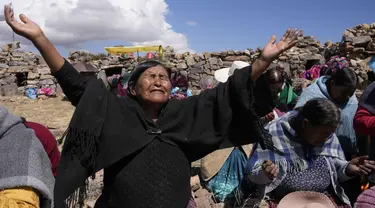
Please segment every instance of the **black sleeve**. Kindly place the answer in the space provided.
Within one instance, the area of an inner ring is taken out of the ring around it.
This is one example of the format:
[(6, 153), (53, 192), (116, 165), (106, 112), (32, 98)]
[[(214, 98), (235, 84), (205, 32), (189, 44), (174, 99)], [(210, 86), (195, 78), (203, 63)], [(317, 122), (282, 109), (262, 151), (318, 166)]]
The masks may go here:
[(61, 69), (52, 75), (56, 78), (64, 93), (72, 104), (72, 105), (77, 106), (78, 103), (87, 86), (87, 82), (75, 68), (66, 60), (65, 61), (65, 62)]
[(191, 97), (181, 102), (184, 106), (185, 114), (187, 118), (192, 123), (186, 141), (183, 145), (185, 153), (191, 161), (202, 158), (207, 154), (220, 148), (242, 145), (256, 142), (261, 140), (261, 127), (259, 122), (259, 118), (256, 114), (253, 106), (255, 101), (253, 91), (254, 82), (250, 79), (251, 73), (251, 66), (236, 70), (233, 76), (229, 77), (227, 83), (220, 83), (217, 87), (203, 91), (200, 95)]

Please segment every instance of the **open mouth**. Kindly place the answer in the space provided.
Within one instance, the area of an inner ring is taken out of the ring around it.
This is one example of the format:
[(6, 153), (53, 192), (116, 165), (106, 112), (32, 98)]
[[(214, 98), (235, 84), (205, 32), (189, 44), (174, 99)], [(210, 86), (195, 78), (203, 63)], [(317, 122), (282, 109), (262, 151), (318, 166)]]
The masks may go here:
[(164, 94), (164, 91), (163, 90), (156, 89), (154, 90), (149, 91), (152, 93), (160, 93)]

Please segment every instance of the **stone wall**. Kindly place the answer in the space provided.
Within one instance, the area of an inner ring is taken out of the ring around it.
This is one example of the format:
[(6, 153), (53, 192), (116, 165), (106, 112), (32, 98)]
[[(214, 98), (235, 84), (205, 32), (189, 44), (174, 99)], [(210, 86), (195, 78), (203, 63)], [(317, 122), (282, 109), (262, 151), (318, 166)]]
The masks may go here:
[(53, 76), (51, 75), (50, 70), (41, 57), (34, 54), (30, 52), (24, 52), (19, 49), (19, 42), (16, 42), (5, 45), (0, 53), (0, 96), (11, 96), (17, 94), (24, 95), (26, 89), (29, 88), (39, 89), (44, 87), (51, 88), (55, 91), (57, 87), (57, 83)]
[[(188, 75), (191, 88), (194, 90), (200, 90), (200, 81), (204, 76), (213, 79), (215, 71), (221, 68), (230, 67), (233, 61), (243, 61), (251, 63), (259, 57), (261, 50), (259, 49), (248, 49), (244, 51), (238, 51), (230, 50), (212, 53), (208, 52), (201, 54), (192, 54), (190, 53), (176, 54), (172, 47), (166, 47), (164, 62), (173, 71), (180, 71), (180, 72)], [(312, 60), (316, 60), (322, 63), (324, 62), (324, 58), (322, 54), (325, 49), (313, 36), (301, 36), (296, 47), (294, 47), (286, 53), (281, 55), (274, 63), (283, 63), (285, 70), (289, 73), (291, 77), (297, 77), (299, 71), (303, 70), (307, 61)], [(105, 69), (113, 67), (123, 67), (128, 70), (133, 70), (138, 62), (133, 59), (123, 60), (117, 56), (111, 55), (108, 56), (91, 54), (86, 51), (77, 51), (70, 54), (69, 58), (72, 62), (79, 61), (89, 61), (99, 69)], [(144, 60), (144, 57), (141, 57), (139, 62)]]
[[(372, 56), (375, 56), (375, 23), (370, 25), (366, 24), (358, 25), (353, 28), (347, 28), (343, 34), (343, 40), (352, 39), (352, 44), (327, 42), (323, 45), (312, 36), (305, 36), (302, 30), (296, 46), (280, 56), (272, 65), (283, 64), (286, 72), (290, 75), (290, 77), (298, 82), (300, 73), (306, 70), (306, 64), (317, 63), (323, 63), (331, 56), (336, 55), (345, 56), (349, 59), (351, 67), (355, 69), (362, 82), (367, 80), (367, 73), (372, 70), (368, 67), (368, 63)], [(6, 94), (23, 93), (25, 88), (40, 88), (44, 86), (50, 87), (54, 89), (59, 88), (56, 84), (56, 80), (51, 76), (48, 68), (41, 58), (33, 54), (19, 51), (19, 43), (14, 43), (2, 48), (4, 49), (0, 56), (0, 94)], [(198, 54), (185, 53), (177, 55), (171, 47), (166, 47), (165, 56), (163, 62), (174, 71), (179, 71), (188, 75), (190, 81), (190, 85), (193, 90), (200, 90), (200, 81), (204, 77), (213, 79), (214, 72), (221, 68), (230, 67), (233, 61), (243, 61), (251, 63), (259, 57), (261, 49), (249, 49), (242, 51), (226, 50), (228, 51)], [(139, 60), (135, 59), (124, 59), (120, 56), (108, 55), (103, 53), (99, 54), (93, 54), (87, 51), (76, 51), (69, 54), (68, 60), (72, 62), (89, 62), (98, 68), (102, 70), (113, 68), (129, 70), (133, 70), (139, 61), (143, 61), (146, 57), (140, 57)], [(27, 83), (21, 86), (20, 85), (18, 78), (21, 73), (27, 73)]]

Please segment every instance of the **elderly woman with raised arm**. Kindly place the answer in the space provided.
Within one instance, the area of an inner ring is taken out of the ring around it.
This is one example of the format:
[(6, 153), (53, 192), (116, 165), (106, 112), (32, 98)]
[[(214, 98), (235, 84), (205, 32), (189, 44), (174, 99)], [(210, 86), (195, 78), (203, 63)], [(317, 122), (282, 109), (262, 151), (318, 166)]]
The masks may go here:
[[(101, 80), (85, 81), (69, 62), (62, 57), (44, 34), (39, 26), (24, 15), (20, 15), (21, 23), (16, 21), (10, 8), (5, 7), (5, 16), (7, 22), (14, 32), (29, 39), (40, 52), (72, 104), (77, 107), (70, 124), (57, 175), (54, 198), (56, 207), (61, 207), (64, 201), (78, 187), (84, 184), (85, 179), (100, 169), (104, 169), (104, 187), (101, 196), (96, 203), (96, 207), (168, 207), (183, 208), (187, 207), (191, 195), (189, 179), (190, 163), (225, 145), (239, 145), (258, 142), (265, 148), (273, 149), (272, 141), (263, 128), (252, 106), (255, 101), (252, 90), (252, 84), (267, 68), (272, 61), (295, 44), (297, 40), (298, 30), (288, 29), (280, 41), (276, 43), (276, 36), (272, 37), (263, 50), (262, 56), (250, 66), (236, 71), (233, 76), (213, 89), (209, 89), (197, 96), (192, 96), (183, 100), (170, 100), (171, 91), (170, 70), (157, 61), (147, 61), (139, 64), (129, 78), (127, 97), (119, 98), (108, 91)], [(252, 135), (248, 140), (239, 135)]]

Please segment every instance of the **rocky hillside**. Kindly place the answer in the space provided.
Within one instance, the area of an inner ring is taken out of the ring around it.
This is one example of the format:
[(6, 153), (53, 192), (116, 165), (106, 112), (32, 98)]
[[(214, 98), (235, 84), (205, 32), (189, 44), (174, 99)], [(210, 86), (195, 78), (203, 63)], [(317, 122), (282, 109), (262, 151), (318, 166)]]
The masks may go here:
[[(367, 73), (373, 69), (369, 68), (368, 63), (375, 54), (375, 23), (371, 24), (362, 24), (345, 30), (343, 34), (343, 41), (339, 43), (333, 43), (328, 41), (323, 45), (312, 36), (306, 35), (301, 30), (301, 35), (298, 39), (297, 45), (279, 57), (273, 64), (283, 64), (286, 72), (290, 75), (292, 79), (298, 81), (298, 75), (302, 72), (316, 63), (323, 63), (331, 56), (335, 55), (346, 56), (349, 60), (351, 65), (356, 71), (362, 83), (368, 79)], [(25, 89), (34, 88), (34, 89), (49, 88), (59, 92), (59, 88), (54, 78), (50, 75), (50, 71), (41, 58), (31, 53), (23, 52), (19, 50), (19, 43), (14, 43), (4, 46), (0, 55), (0, 95), (24, 94)], [(176, 54), (172, 47), (165, 47), (165, 57), (163, 62), (174, 71), (178, 71), (189, 76), (191, 88), (199, 93), (201, 79), (213, 79), (214, 72), (220, 68), (229, 67), (233, 61), (238, 61), (252, 62), (259, 57), (261, 49), (249, 49), (242, 51), (229, 50), (220, 52), (208, 52), (201, 54), (194, 54), (188, 53)], [(76, 51), (70, 53), (68, 60), (73, 63), (78, 62), (89, 63), (98, 70), (133, 70), (137, 63), (145, 59), (145, 57), (140, 57), (140, 59), (124, 59), (119, 56), (102, 54), (93, 54), (87, 51)]]

